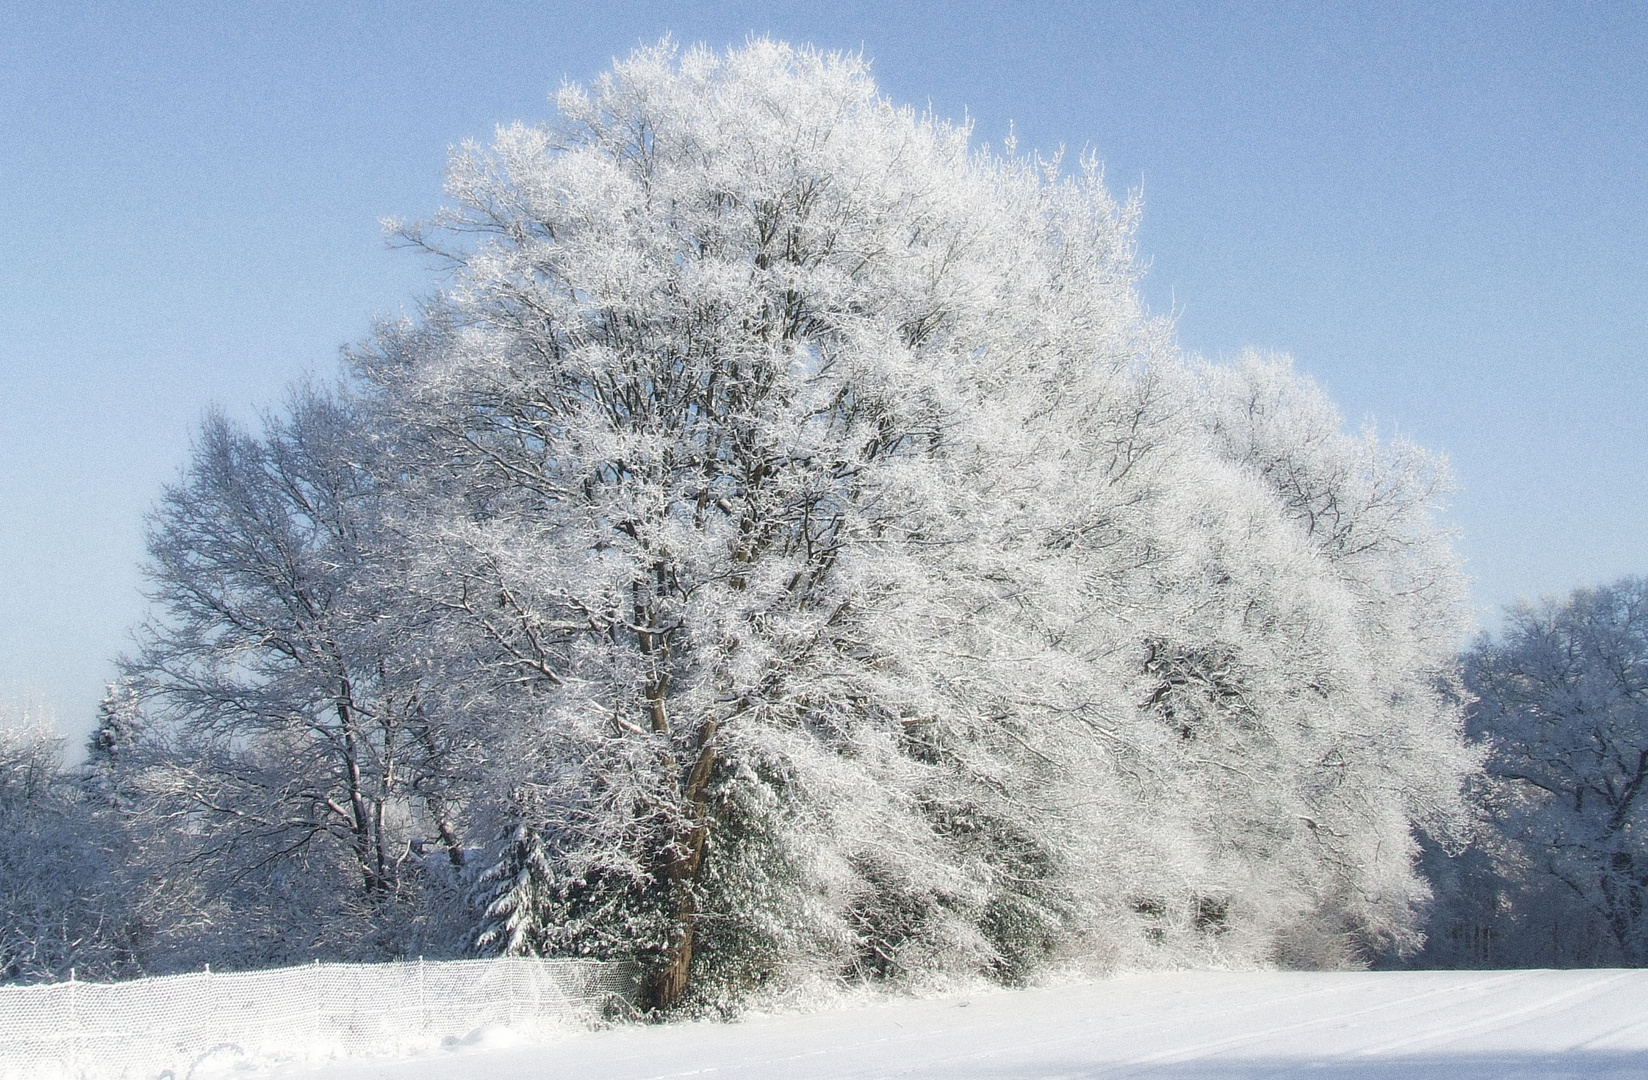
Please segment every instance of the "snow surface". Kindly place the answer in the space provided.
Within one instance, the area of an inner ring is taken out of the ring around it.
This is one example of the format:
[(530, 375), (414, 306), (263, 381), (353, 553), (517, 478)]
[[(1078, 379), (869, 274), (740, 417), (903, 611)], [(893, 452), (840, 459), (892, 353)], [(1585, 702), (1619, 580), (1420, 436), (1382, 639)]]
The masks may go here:
[(1183, 972), (1127, 975), (1093, 983), (926, 999), (897, 999), (809, 1014), (761, 1017), (740, 1022), (633, 1026), (578, 1033), (531, 1045), (490, 1045), (486, 1038), (417, 1060), (337, 1062), (322, 1068), (282, 1070), (277, 1076), (310, 1080), (657, 1080), (692, 1077), (713, 1080), (901, 1077), (958, 1080), (1046, 1080), (1093, 1077), (1190, 1078), (1309, 1077), (1324, 1080), (1407, 1078), (1648, 1077), (1648, 970), (1466, 972)]

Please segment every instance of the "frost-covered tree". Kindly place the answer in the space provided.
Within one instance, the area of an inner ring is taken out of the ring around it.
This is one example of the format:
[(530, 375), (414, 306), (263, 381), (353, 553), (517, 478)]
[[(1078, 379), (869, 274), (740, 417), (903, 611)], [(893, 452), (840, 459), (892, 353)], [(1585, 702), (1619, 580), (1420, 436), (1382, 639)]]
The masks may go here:
[(131, 694), (140, 699), (145, 731), (139, 768), (125, 770), (122, 795), (157, 878), (185, 875), (195, 888), (171, 893), (172, 917), (186, 926), (215, 926), (224, 940), (194, 945), (220, 964), (265, 964), (315, 953), (369, 957), (415, 950), (436, 952), (416, 900), (429, 879), (410, 842), (424, 832), (452, 863), (463, 861), (451, 807), (456, 742), (428, 706), (429, 684), (440, 668), (417, 638), (418, 612), (397, 595), (398, 543), (376, 492), (374, 429), (344, 396), (303, 387), (258, 436), (217, 415), (207, 418), (184, 478), (168, 489), (151, 519), (149, 573), (157, 616), (142, 628), (120, 700), (110, 703), (91, 749), (94, 771), (132, 739)]
[(0, 862), (0, 982), (64, 979), (74, 970), (81, 978), (104, 979), (142, 973), (135, 950), (141, 936), (129, 890), (123, 850), (102, 805), (88, 798), (75, 773), (62, 767), (60, 738), (47, 725), (0, 713)]
[[(1480, 640), (1467, 655), (1466, 684), (1476, 697), (1469, 714), (1472, 733), (1487, 744), (1487, 771), (1500, 785), (1491, 807), (1505, 839), (1496, 873), (1476, 880), (1504, 897), (1504, 934), (1537, 962), (1566, 965), (1586, 961), (1594, 946), (1543, 924), (1557, 918), (1581, 923), (1586, 912), (1606, 926), (1617, 954), (1599, 958), (1638, 965), (1648, 961), (1648, 698), (1648, 579), (1628, 578), (1607, 586), (1578, 591), (1565, 601), (1521, 605), (1512, 611), (1501, 634)], [(1547, 948), (1547, 941), (1568, 942), (1566, 956)]]
[[(1009, 266), (1036, 258), (998, 203), (1048, 200), (1031, 166), (973, 165), (965, 132), (913, 117), (881, 100), (857, 63), (760, 43), (724, 59), (696, 51), (675, 66), (665, 50), (642, 54), (586, 93), (563, 92), (559, 127), (505, 131), (493, 156), (471, 149), (456, 161), (451, 187), (461, 206), (435, 230), (407, 232), (461, 266), (457, 282), (420, 327), (389, 331), (360, 364), (427, 452), (431, 595), (496, 656), (484, 678), (517, 685), (518, 777), (566, 881), (566, 906), (537, 913), (561, 948), (628, 949), (636, 932), (656, 968), (655, 1000), (672, 1005), (684, 990), (712, 881), (703, 868), (742, 814), (773, 851), (751, 862), (770, 898), (805, 917), (833, 906), (814, 899), (836, 894), (872, 937), (881, 892), (969, 889), (916, 794), (932, 764), (904, 752), (912, 733), (942, 702), (905, 644), (923, 626), (917, 612), (944, 592), (960, 509), (955, 475), (980, 459), (946, 443), (993, 419), (980, 400), (1036, 317), (995, 292)], [(1130, 308), (1123, 227), (1102, 196), (1072, 222), (1070, 263), (1109, 263), (1089, 306)], [(917, 936), (977, 938), (930, 898)], [(850, 930), (829, 914), (782, 932), (842, 939)], [(623, 911), (610, 925), (584, 916)]]
[[(1270, 588), (1309, 589), (1313, 595), (1278, 605), (1289, 617), (1257, 627), (1272, 653), (1262, 666), (1293, 717), (1290, 725), (1306, 739), (1294, 752), (1307, 771), (1295, 781), (1307, 804), (1292, 813), (1328, 862), (1308, 872), (1343, 889), (1363, 954), (1417, 944), (1402, 910), (1425, 900), (1425, 889), (1408, 868), (1416, 848), (1401, 839), (1402, 821), (1414, 822), (1448, 845), (1459, 842), (1458, 775), (1476, 762), (1459, 747), (1457, 645), (1466, 628), (1463, 581), (1446, 535), (1434, 522), (1439, 497), (1450, 485), (1445, 464), (1402, 439), (1384, 444), (1371, 429), (1351, 436), (1319, 387), (1292, 372), (1287, 360), (1246, 355), (1235, 366), (1199, 368), (1204, 417), (1223, 455), (1275, 500), (1289, 522), (1285, 540), (1298, 547), (1287, 564), (1264, 575)], [(1265, 607), (1276, 612), (1278, 596), (1271, 593)]]
[(98, 708), (96, 725), (87, 742), (87, 753), (83, 774), (89, 797), (113, 809), (130, 808), (132, 792), (128, 789), (143, 740), (144, 726), (139, 695), (128, 679), (122, 679), (110, 684)]
[(422, 641), (443, 659), (445, 693), (483, 734), (490, 768), (475, 810), (498, 838), (497, 865), (484, 876), (482, 941), (518, 950), (638, 956), (659, 1006), (811, 976), (912, 978), (983, 970), (1014, 979), (1056, 960), (1205, 954), (1316, 965), (1415, 943), (1414, 829), (1448, 827), (1471, 756), (1460, 741), (1450, 656), (1461, 618), (1459, 576), (1433, 518), (1440, 471), (1412, 447), (1348, 435), (1319, 391), (1280, 365), (1250, 361), (1233, 370), (1185, 366), (1133, 293), (1132, 207), (1111, 201), (1091, 160), (1067, 177), (1059, 164), (972, 148), (967, 131), (887, 103), (860, 61), (759, 41), (729, 53), (644, 49), (587, 89), (562, 90), (554, 125), (501, 129), (493, 149), (463, 148), (448, 181), (455, 208), (403, 236), (450, 261), (453, 277), (420, 320), (386, 326), (354, 364), (394, 449), (388, 471)]
[(449, 211), (400, 235), (447, 260), (451, 274), (419, 318), (386, 325), (353, 356), (349, 391), (302, 390), (255, 435), (214, 416), (151, 520), (154, 615), (101, 717), (83, 790), (131, 840), (153, 967), (442, 950), (461, 937), (483, 951), (631, 957), (644, 965), (653, 1005), (720, 1004), (818, 979), (1024, 978), (1051, 964), (1250, 962), (1339, 965), (1417, 944), (1416, 834), (1451, 835), (1472, 754), (1461, 741), (1453, 650), (1461, 619), (1459, 575), (1434, 517), (1446, 470), (1412, 446), (1348, 434), (1325, 395), (1281, 361), (1249, 357), (1230, 368), (1187, 363), (1134, 293), (1133, 205), (1112, 201), (1091, 158), (1077, 168), (972, 146), (969, 131), (887, 103), (861, 61), (758, 40), (730, 53), (643, 49), (587, 89), (563, 89), (553, 125), (512, 127), (454, 156)]

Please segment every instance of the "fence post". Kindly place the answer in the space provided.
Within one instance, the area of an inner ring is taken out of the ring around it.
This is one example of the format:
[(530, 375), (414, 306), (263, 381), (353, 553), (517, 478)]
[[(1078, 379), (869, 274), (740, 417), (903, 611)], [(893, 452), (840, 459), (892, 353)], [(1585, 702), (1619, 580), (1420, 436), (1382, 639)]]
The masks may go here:
[(203, 973), (206, 1000), (205, 1035), (200, 1046), (195, 1048), (193, 1052), (202, 1054), (223, 1040), (217, 997), (212, 988), (212, 975), (210, 964), (205, 963)]
[(77, 1075), (78, 1057), (78, 1046), (81, 1035), (77, 999), (77, 985), (75, 975), (75, 970), (72, 966), (69, 971), (68, 1000), (68, 1056), (69, 1072), (71, 1077)]
[(419, 1036), (426, 1034), (430, 1025), (430, 1019), (427, 1006), (426, 983), (426, 975), (424, 958), (421, 954), (418, 958), (418, 984), (420, 1027)]
[(310, 999), (312, 1004), (311, 1015), (311, 1048), (318, 1047), (321, 1028), (321, 1011), (320, 964), (318, 958), (312, 961), (310, 982), (311, 987)]

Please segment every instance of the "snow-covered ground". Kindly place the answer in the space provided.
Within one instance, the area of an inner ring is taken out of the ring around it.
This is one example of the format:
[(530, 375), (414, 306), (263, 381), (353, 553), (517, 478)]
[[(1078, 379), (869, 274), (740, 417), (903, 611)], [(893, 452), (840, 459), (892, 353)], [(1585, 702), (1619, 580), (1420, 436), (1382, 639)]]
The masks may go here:
[(281, 1071), (278, 1076), (311, 1080), (658, 1080), (687, 1077), (722, 1080), (901, 1077), (955, 1080), (1046, 1080), (1093, 1077), (1186, 1078), (1312, 1077), (1323, 1080), (1648, 1077), (1648, 971), (1585, 970), (1579, 971), (1304, 973), (1185, 972), (1131, 975), (1081, 985), (877, 1003), (804, 1015), (764, 1017), (733, 1024), (702, 1023), (628, 1027), (574, 1034), (532, 1045), (459, 1047), (428, 1057), (392, 1062), (339, 1062), (326, 1067)]

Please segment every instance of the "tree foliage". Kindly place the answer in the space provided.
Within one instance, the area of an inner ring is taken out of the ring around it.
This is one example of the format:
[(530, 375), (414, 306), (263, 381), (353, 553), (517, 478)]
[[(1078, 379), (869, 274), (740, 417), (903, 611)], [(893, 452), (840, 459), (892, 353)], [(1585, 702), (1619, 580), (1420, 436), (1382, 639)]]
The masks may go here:
[(303, 391), (256, 436), (209, 419), (188, 472), (155, 512), (151, 548), (157, 614), (129, 666), (146, 724), (138, 813), (177, 823), (170, 857), (204, 868), (197, 908), (219, 926), (255, 925), (275, 952), (400, 950), (451, 922), (451, 887), (471, 887), (465, 942), (508, 951), (634, 957), (646, 967), (654, 1004), (721, 1003), (818, 979), (1024, 978), (1049, 965), (1221, 961), (1337, 965), (1417, 944), (1416, 833), (1451, 829), (1472, 755), (1461, 742), (1452, 648), (1462, 616), (1460, 576), (1433, 516), (1446, 472), (1414, 446), (1349, 434), (1321, 392), (1281, 360), (1249, 356), (1230, 368), (1186, 362), (1134, 293), (1133, 204), (1112, 201), (1091, 158), (1077, 167), (972, 146), (970, 132), (882, 99), (861, 60), (759, 41), (728, 53), (643, 49), (588, 88), (564, 88), (553, 125), (510, 127), (453, 157), (450, 211), (399, 235), (450, 266), (442, 292), (353, 352), (347, 392)]

